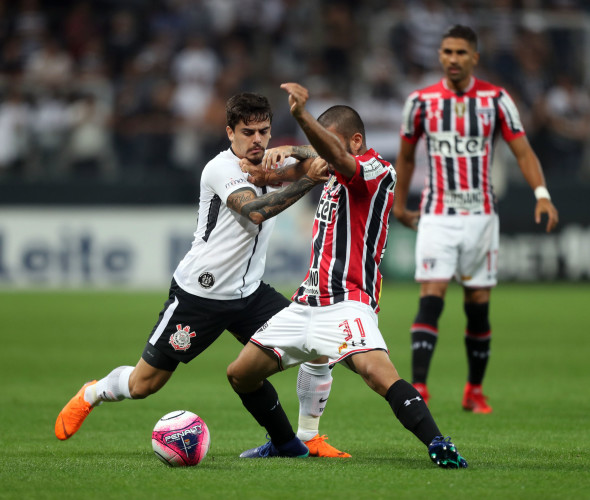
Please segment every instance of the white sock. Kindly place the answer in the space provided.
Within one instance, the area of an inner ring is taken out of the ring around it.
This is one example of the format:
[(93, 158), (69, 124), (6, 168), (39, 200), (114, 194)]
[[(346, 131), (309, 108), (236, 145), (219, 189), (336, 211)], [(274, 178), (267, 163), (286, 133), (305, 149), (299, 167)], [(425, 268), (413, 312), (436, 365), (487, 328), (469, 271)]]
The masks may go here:
[(319, 420), (325, 408), (330, 392), (333, 378), (328, 363), (324, 364), (303, 363), (299, 368), (297, 383), (297, 394), (300, 402), (299, 411), (299, 420), (298, 424), (297, 437), (303, 441), (307, 441), (311, 439), (319, 433)]
[(85, 400), (95, 406), (104, 400), (109, 402), (120, 401), (124, 399), (131, 399), (131, 395), (129, 389), (129, 379), (134, 367), (130, 366), (121, 366), (113, 370), (105, 377), (101, 379), (95, 384), (86, 389), (84, 395)]

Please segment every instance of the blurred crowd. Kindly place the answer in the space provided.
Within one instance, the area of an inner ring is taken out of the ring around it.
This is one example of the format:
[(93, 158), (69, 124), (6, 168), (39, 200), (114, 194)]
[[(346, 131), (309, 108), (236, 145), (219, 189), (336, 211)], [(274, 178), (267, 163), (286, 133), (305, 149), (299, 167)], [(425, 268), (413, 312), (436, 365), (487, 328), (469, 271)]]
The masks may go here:
[(518, 106), (530, 139), (550, 179), (588, 179), (587, 161), (590, 132), (590, 2), (583, 0), (265, 0), (0, 0), (0, 177), (41, 181), (93, 176), (106, 181), (187, 172), (198, 174), (208, 159), (227, 146), (224, 105), (227, 98), (240, 90), (268, 94), (275, 109), (272, 145), (301, 140), (278, 85), (285, 81), (299, 81), (311, 90), (310, 110), (318, 113), (333, 103), (346, 102), (356, 107), (365, 120), (370, 144), (392, 161), (397, 153), (399, 124), (404, 99), (412, 90), (436, 82), (441, 76), (436, 55), (442, 32), (455, 23), (470, 25), (479, 33), (481, 58), (476, 74), (508, 89)]

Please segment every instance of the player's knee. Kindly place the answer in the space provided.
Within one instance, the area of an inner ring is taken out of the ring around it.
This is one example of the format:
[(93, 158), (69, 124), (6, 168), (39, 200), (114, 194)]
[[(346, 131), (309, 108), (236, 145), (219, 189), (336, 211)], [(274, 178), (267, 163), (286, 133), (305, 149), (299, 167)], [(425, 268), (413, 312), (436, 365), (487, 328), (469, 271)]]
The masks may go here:
[(385, 353), (374, 351), (363, 355), (353, 356), (355, 370), (360, 374), (369, 387), (382, 396), (384, 396), (392, 385), (400, 379), (398, 372)]
[(242, 373), (236, 360), (228, 366), (227, 371), (227, 376), (228, 380), (234, 391), (239, 392), (243, 392), (242, 388), (243, 382)]

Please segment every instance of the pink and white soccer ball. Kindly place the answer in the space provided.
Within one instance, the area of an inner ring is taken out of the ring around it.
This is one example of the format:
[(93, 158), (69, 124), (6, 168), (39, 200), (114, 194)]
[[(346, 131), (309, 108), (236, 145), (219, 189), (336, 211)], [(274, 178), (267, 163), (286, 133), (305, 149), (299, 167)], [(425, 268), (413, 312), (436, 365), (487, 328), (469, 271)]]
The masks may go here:
[(210, 434), (207, 426), (203, 419), (191, 412), (182, 410), (171, 412), (163, 416), (156, 424), (152, 433), (152, 447), (157, 457), (170, 466), (177, 467), (198, 465), (206, 456), (210, 446)]

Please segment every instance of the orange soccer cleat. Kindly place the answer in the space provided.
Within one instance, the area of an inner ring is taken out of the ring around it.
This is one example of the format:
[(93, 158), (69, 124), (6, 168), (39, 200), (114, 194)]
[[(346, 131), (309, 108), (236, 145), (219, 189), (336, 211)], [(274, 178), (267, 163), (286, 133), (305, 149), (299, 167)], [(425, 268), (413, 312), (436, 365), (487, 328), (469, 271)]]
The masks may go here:
[(427, 405), (428, 405), (430, 396), (426, 384), (422, 383), (414, 383), (413, 386), (418, 392), (425, 403)]
[(55, 425), (55, 434), (58, 439), (63, 440), (67, 440), (77, 432), (80, 428), (85, 419), (94, 407), (84, 399), (84, 393), (87, 387), (98, 382), (94, 380), (84, 384), (74, 397), (67, 403), (58, 415)]
[(325, 434), (321, 436), (318, 434), (310, 440), (304, 442), (309, 449), (309, 457), (320, 457), (345, 458), (351, 457), (351, 455), (345, 452), (340, 451), (335, 448), (326, 442), (328, 438)]
[(468, 411), (472, 411), (474, 413), (488, 414), (492, 412), (492, 408), (486, 403), (487, 396), (483, 395), (481, 385), (474, 385), (467, 382), (464, 389), (464, 395), (462, 403), (463, 408)]

